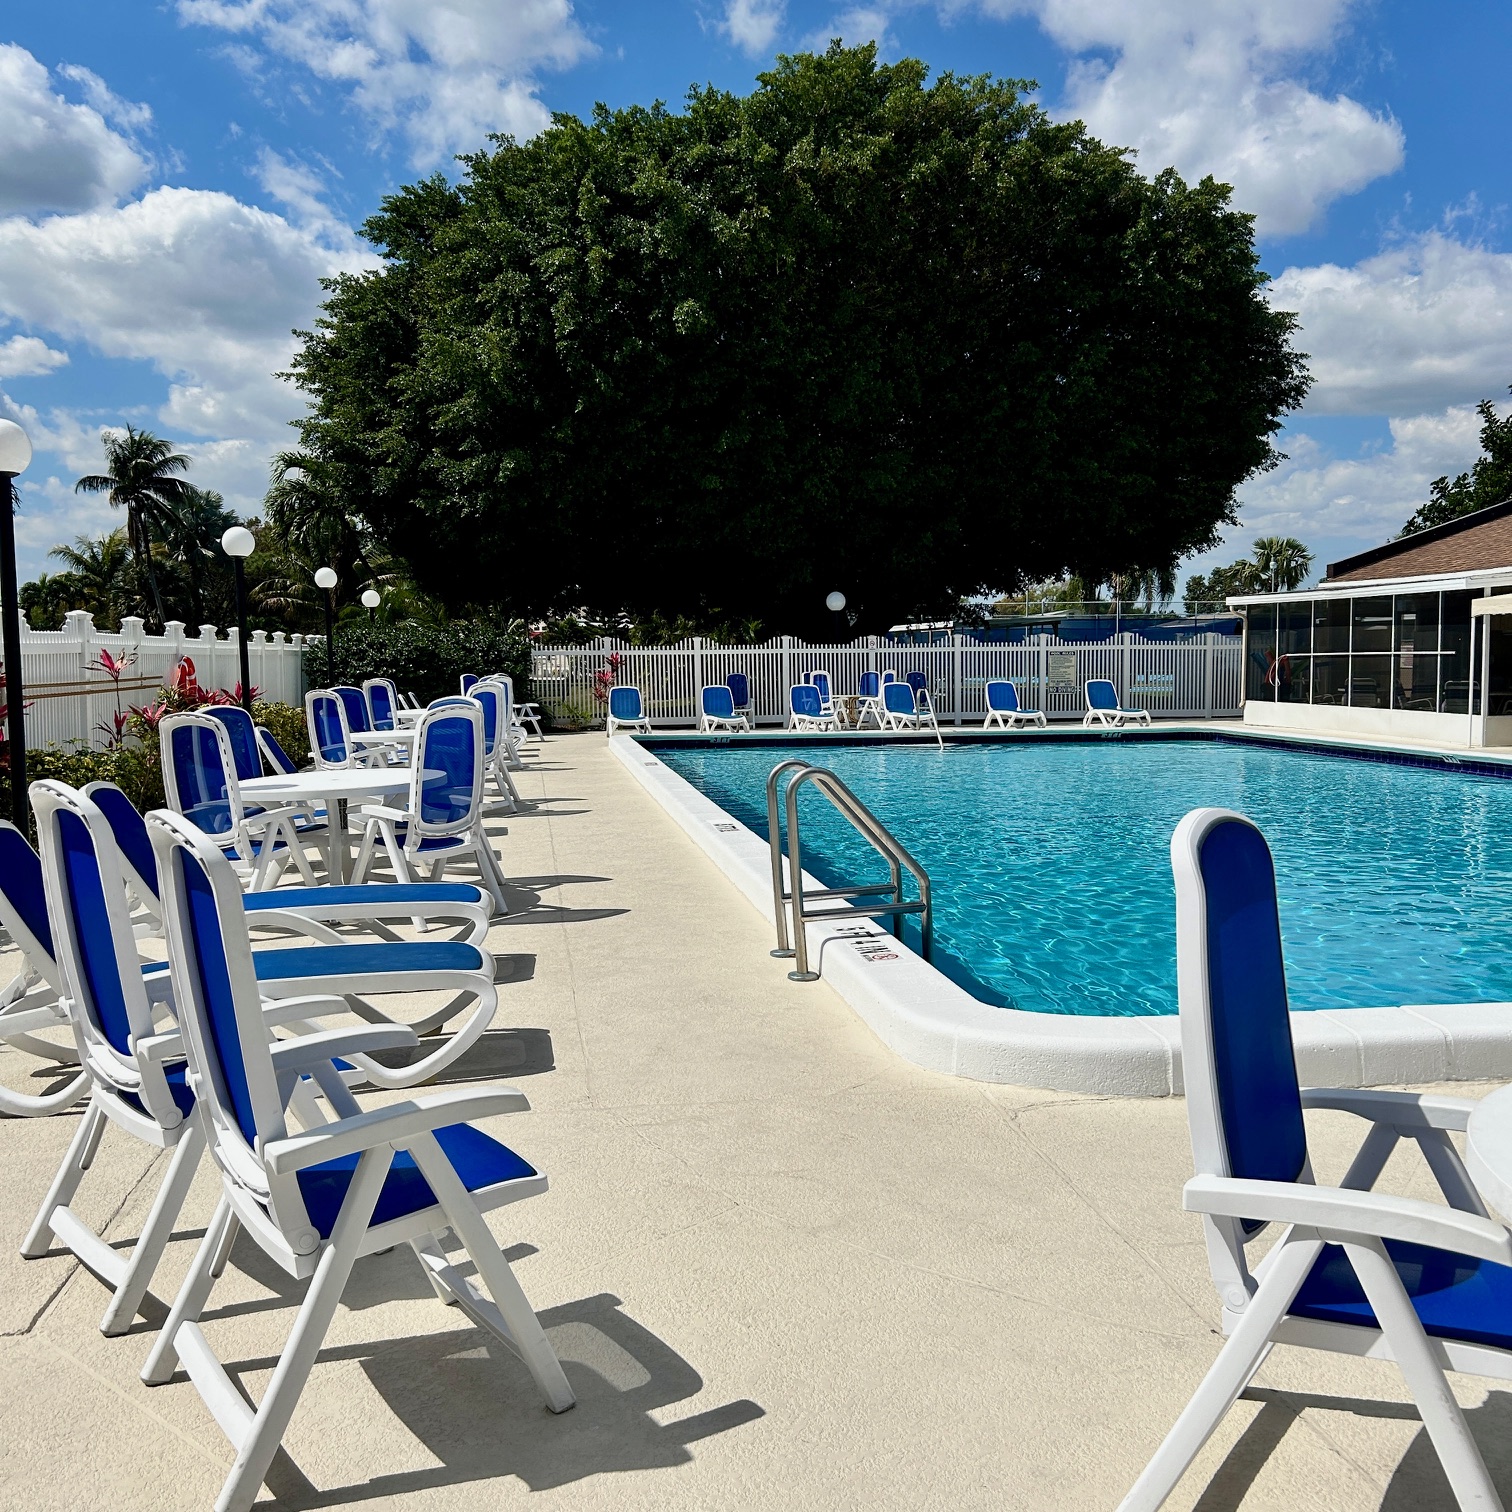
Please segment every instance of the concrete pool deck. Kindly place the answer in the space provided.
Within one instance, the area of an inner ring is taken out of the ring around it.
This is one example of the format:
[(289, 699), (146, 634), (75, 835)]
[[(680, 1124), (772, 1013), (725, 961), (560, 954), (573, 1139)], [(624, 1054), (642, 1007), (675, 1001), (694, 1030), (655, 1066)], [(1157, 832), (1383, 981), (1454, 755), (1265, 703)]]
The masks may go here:
[[(510, 1356), (497, 1357), (462, 1317), (438, 1305), (406, 1252), (361, 1261), (285, 1442), (268, 1505), (484, 1509), (1111, 1509), (1123, 1495), (1215, 1356), (1217, 1308), (1195, 1219), (1179, 1211), (1189, 1167), (1184, 1103), (1039, 1092), (925, 1072), (886, 1049), (827, 983), (789, 984), (764, 923), (593, 735), (550, 740), (520, 782), (534, 808), (510, 819), (499, 847), (521, 911), (491, 934), (504, 982), (498, 1020), (464, 1070), (520, 1085), (534, 1110), (490, 1127), (550, 1173), (551, 1192), (491, 1218), (580, 1395), (575, 1411), (551, 1418)], [(98, 1335), (103, 1288), (63, 1255), (22, 1263), (14, 1249), (77, 1123), (75, 1115), (0, 1123), (0, 1495), (7, 1507), (192, 1509), (211, 1504), (231, 1451), (185, 1378), (150, 1392), (135, 1379), (152, 1337), (148, 1321), (116, 1341)], [(1394, 1366), (1278, 1349), (1169, 1503), (1183, 1512), (1446, 1512), (1453, 1504)], [(258, 1396), (293, 1317), (289, 1285), (242, 1242), (207, 1315), (207, 1334)], [(136, 1234), (155, 1180), (147, 1153), (109, 1134), (80, 1205), (124, 1243)], [(1454, 1378), (1504, 1497), (1512, 1500), (1512, 1392)], [(203, 1171), (159, 1275), (157, 1295), (172, 1293), (214, 1203), (214, 1185)], [(1364, 1126), (1330, 1113), (1308, 1115), (1321, 1180), (1339, 1176)], [(1399, 1153), (1383, 1186), (1429, 1197), (1432, 1183), (1415, 1157)]]

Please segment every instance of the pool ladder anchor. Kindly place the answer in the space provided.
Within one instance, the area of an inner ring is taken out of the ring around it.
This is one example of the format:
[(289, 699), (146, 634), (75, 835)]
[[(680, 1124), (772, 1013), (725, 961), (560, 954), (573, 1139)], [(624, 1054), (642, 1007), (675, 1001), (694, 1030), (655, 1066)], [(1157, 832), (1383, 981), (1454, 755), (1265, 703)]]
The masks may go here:
[[(904, 916), (920, 915), (922, 959), (930, 961), (932, 950), (932, 901), (930, 879), (922, 867), (835, 773), (795, 757), (776, 765), (767, 779), (767, 813), (777, 945), (771, 956), (794, 959), (796, 968), (788, 973), (790, 981), (818, 981), (821, 973), (809, 969), (806, 925), (816, 922), (851, 921), (861, 918), (892, 916), (894, 936), (901, 937)], [(797, 794), (805, 783), (812, 784), (889, 865), (888, 882), (823, 889), (804, 888)], [(788, 841), (788, 873), (792, 883), (791, 890), (785, 883), (778, 803), (778, 780), (787, 771), (794, 771), (784, 796)], [(851, 903), (828, 909), (810, 909), (809, 903), (870, 898), (883, 901)], [(920, 895), (915, 900), (904, 896), (903, 871), (914, 877)]]

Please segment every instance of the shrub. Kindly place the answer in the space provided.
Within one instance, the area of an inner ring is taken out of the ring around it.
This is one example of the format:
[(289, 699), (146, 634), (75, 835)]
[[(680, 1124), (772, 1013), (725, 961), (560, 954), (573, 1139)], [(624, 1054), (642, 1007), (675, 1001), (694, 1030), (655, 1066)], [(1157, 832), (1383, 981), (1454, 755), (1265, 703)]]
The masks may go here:
[(267, 727), (283, 749), (301, 767), (308, 762), (311, 754), (307, 728), (303, 709), (280, 703), (254, 702), (253, 715), (256, 722)]
[[(516, 698), (527, 698), (530, 666), (530, 641), (519, 622), (498, 625), (478, 620), (457, 620), (435, 625), (417, 623), (342, 625), (336, 635), (336, 675), (339, 683), (357, 686), (370, 677), (390, 678), (402, 692), (412, 693), (424, 704), (442, 695), (458, 693), (461, 674), (507, 673), (514, 679)], [(316, 646), (310, 653), (307, 676), (317, 685), (325, 676), (325, 648)]]

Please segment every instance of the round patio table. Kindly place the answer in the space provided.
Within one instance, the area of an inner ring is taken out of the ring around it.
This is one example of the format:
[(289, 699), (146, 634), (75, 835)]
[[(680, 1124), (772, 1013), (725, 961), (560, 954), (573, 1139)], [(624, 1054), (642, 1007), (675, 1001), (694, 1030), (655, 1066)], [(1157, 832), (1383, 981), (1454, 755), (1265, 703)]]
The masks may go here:
[(1512, 1086), (1506, 1086), (1485, 1097), (1469, 1115), (1466, 1133), (1466, 1163), (1475, 1185), (1489, 1204), (1505, 1217), (1512, 1216)]
[(406, 768), (355, 768), (351, 769), (320, 769), (248, 779), (238, 785), (244, 798), (254, 801), (312, 801), (324, 804), (327, 816), (327, 876), (332, 883), (346, 883), (349, 875), (349, 832), (342, 816), (342, 801), (389, 798), (409, 791), (410, 771)]

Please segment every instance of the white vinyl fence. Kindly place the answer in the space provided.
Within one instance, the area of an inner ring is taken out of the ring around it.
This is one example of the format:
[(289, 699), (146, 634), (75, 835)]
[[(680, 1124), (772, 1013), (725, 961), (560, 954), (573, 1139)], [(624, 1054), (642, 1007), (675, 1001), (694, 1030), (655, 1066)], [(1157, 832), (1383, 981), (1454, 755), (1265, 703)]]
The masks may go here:
[(1124, 704), (1148, 709), (1156, 717), (1208, 718), (1238, 715), (1242, 688), (1242, 647), (1239, 637), (1211, 634), (1184, 641), (1151, 641), (1127, 632), (1100, 643), (1066, 642), (1043, 636), (1021, 645), (983, 644), (961, 637), (929, 646), (891, 645), (873, 637), (846, 645), (808, 645), (787, 637), (759, 646), (722, 646), (695, 638), (671, 647), (633, 647), (609, 639), (584, 647), (538, 647), (533, 652), (531, 696), (561, 722), (602, 722), (604, 706), (595, 695), (595, 682), (618, 656), (612, 681), (639, 687), (650, 720), (669, 726), (697, 724), (699, 690), (739, 671), (748, 676), (757, 724), (782, 725), (787, 719), (789, 689), (813, 668), (829, 671), (836, 696), (855, 694), (862, 671), (924, 671), (940, 722), (980, 724), (986, 712), (984, 685), (990, 680), (1012, 680), (1025, 707), (1042, 709), (1050, 719), (1080, 719), (1085, 710), (1084, 681), (1099, 677), (1113, 681)]
[[(68, 613), (63, 630), (52, 632), (21, 629), (27, 747), (83, 742), (100, 749), (108, 742), (101, 725), (108, 727), (117, 708), (117, 690), (122, 708), (150, 703), (183, 656), (192, 658), (200, 687), (233, 689), (241, 679), (237, 631), (201, 625), (197, 637), (186, 634), (181, 622), (169, 622), (163, 635), (145, 635), (141, 618), (126, 618), (119, 634), (97, 630), (88, 612)], [(248, 643), (251, 680), (262, 700), (301, 704), (304, 692), (304, 636), (253, 631)], [(134, 653), (135, 659), (116, 684), (98, 664), (102, 648), (116, 659)]]

